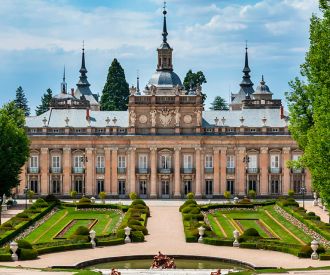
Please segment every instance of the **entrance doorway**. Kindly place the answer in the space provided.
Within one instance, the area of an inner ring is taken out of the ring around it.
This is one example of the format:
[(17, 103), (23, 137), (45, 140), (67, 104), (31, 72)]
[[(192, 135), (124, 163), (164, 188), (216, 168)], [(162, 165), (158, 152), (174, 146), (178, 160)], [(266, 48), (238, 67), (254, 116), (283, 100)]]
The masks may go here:
[(190, 180), (184, 180), (184, 195), (186, 195), (191, 192), (192, 192), (192, 181)]
[(147, 196), (147, 181), (145, 180), (140, 180), (139, 183), (139, 187), (140, 197), (142, 198), (146, 198)]
[(83, 180), (81, 179), (75, 179), (74, 186), (75, 184), (74, 189), (78, 194), (82, 194), (84, 191), (83, 184)]
[(118, 184), (119, 197), (125, 197), (126, 192), (125, 181), (126, 180), (120, 180), (119, 179)]
[(164, 198), (170, 198), (170, 187), (169, 180), (162, 180), (161, 183), (161, 197)]

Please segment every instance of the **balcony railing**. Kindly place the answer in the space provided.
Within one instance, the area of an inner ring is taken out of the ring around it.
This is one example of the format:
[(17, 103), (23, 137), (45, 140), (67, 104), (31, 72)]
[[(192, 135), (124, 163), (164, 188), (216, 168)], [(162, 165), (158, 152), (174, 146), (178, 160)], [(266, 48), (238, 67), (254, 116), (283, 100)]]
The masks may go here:
[(227, 166), (226, 171), (226, 173), (229, 174), (235, 174), (235, 168), (228, 168)]
[(249, 174), (255, 174), (259, 173), (259, 168), (247, 168), (246, 172)]
[(105, 172), (105, 168), (103, 167), (96, 167), (96, 173), (99, 174), (104, 174)]
[(149, 174), (150, 173), (150, 169), (148, 168), (136, 168), (136, 173), (139, 174)]
[(296, 169), (292, 168), (291, 171), (291, 173), (296, 174), (300, 174), (304, 173), (304, 169), (302, 168), (294, 168)]
[(163, 174), (171, 174), (172, 172), (172, 168), (159, 168), (158, 171), (158, 173)]
[(205, 174), (206, 173), (213, 173), (214, 172), (214, 168), (206, 167), (204, 169)]
[(50, 169), (50, 173), (62, 173), (62, 168), (60, 167), (51, 167)]
[(80, 167), (73, 167), (72, 169), (72, 173), (76, 174), (80, 174), (84, 173), (84, 168)]
[(194, 174), (195, 172), (195, 168), (181, 168), (181, 174)]
[(35, 174), (39, 173), (39, 167), (29, 167), (28, 169), (28, 173)]
[(117, 171), (117, 173), (120, 174), (126, 174), (126, 167), (124, 168), (119, 168), (118, 166)]
[(269, 173), (276, 174), (280, 174), (281, 172), (281, 168), (275, 167), (270, 167), (269, 169)]

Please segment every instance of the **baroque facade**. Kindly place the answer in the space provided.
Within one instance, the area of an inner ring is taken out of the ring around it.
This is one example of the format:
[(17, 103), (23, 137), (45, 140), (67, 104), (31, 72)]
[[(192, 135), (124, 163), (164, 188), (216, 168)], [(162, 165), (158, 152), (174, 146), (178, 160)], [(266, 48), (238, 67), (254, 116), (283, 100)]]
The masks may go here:
[(283, 110), (280, 100), (274, 99), (263, 77), (255, 91), (249, 73), (248, 53), (246, 47), (244, 73), (240, 91), (232, 96), (232, 100), (229, 111), (204, 111), (200, 85), (193, 89), (185, 90), (178, 75), (173, 70), (172, 49), (167, 41), (166, 13), (164, 9), (163, 30), (163, 41), (158, 49), (157, 68), (144, 90), (140, 92), (139, 85), (130, 88), (128, 111), (100, 111), (97, 96), (90, 91), (86, 73), (84, 49), (82, 55), (81, 75), (75, 91), (67, 92), (65, 78), (61, 85), (61, 93), (54, 97), (50, 110), (39, 116), (26, 118), (26, 128), (31, 140), (31, 150), (30, 159), (23, 168), (17, 193), (22, 195), (26, 187), (41, 195), (52, 194), (60, 196), (68, 196), (73, 189), (82, 195), (97, 195), (103, 190), (110, 198), (127, 197), (130, 192), (136, 192), (141, 198), (181, 198), (191, 191), (198, 197), (221, 197), (226, 190), (235, 195), (245, 196), (249, 190), (255, 190), (258, 196), (273, 196), (287, 194), (291, 189), (298, 194), (304, 186), (308, 195), (311, 193), (311, 179), (308, 170), (287, 168), (286, 164), (288, 160), (299, 158), (302, 153), (288, 131), (288, 119)]

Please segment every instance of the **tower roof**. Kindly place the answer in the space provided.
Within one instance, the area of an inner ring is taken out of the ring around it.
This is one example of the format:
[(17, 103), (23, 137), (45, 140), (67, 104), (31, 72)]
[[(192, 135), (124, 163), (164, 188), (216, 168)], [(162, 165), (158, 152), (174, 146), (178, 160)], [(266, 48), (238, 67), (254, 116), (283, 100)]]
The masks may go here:
[(265, 83), (263, 74), (262, 76), (262, 80), (260, 81), (260, 85), (257, 86), (256, 90), (253, 94), (253, 95), (262, 94), (271, 94), (272, 96), (272, 93), (269, 88)]
[(248, 56), (248, 48), (246, 44), (245, 51), (245, 64), (242, 72), (244, 73), (240, 85), (242, 91), (248, 96), (254, 93), (253, 85), (254, 85), (250, 78), (250, 73), (251, 71), (249, 67)]

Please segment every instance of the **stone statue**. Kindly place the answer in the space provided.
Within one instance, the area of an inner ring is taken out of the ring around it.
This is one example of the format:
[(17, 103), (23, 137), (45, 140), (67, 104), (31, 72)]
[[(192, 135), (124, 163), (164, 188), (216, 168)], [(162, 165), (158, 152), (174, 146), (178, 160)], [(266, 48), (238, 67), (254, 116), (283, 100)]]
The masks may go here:
[(202, 114), (201, 110), (196, 110), (195, 112), (196, 116), (197, 126), (201, 126), (202, 124)]
[(115, 270), (115, 268), (112, 268), (111, 271), (110, 275), (121, 275), (121, 272)]
[(180, 121), (181, 115), (179, 111), (179, 110), (178, 106), (175, 111), (175, 123), (178, 128), (180, 125)]
[(175, 269), (176, 267), (175, 263), (174, 262), (174, 258), (171, 258), (165, 255), (160, 252), (158, 252), (158, 255), (154, 256), (154, 258), (153, 262), (151, 266), (152, 269)]
[(2, 205), (5, 205), (6, 203), (6, 196), (7, 195), (3, 194), (2, 201)]
[(136, 115), (134, 111), (130, 111), (130, 125), (131, 127), (135, 127), (136, 117)]
[(150, 113), (151, 117), (151, 123), (152, 127), (155, 127), (156, 125), (156, 115), (157, 111), (156, 110), (152, 110)]
[(151, 95), (156, 95), (157, 87), (153, 85), (151, 87)]
[(176, 96), (180, 95), (180, 87), (181, 86), (177, 85), (175, 87), (175, 95), (178, 95)]
[(128, 90), (130, 90), (130, 95), (135, 95), (136, 91), (136, 88), (134, 86), (130, 86), (132, 87)]
[(198, 82), (196, 89), (196, 95), (200, 95), (199, 96), (201, 95), (202, 88), (200, 84)]

